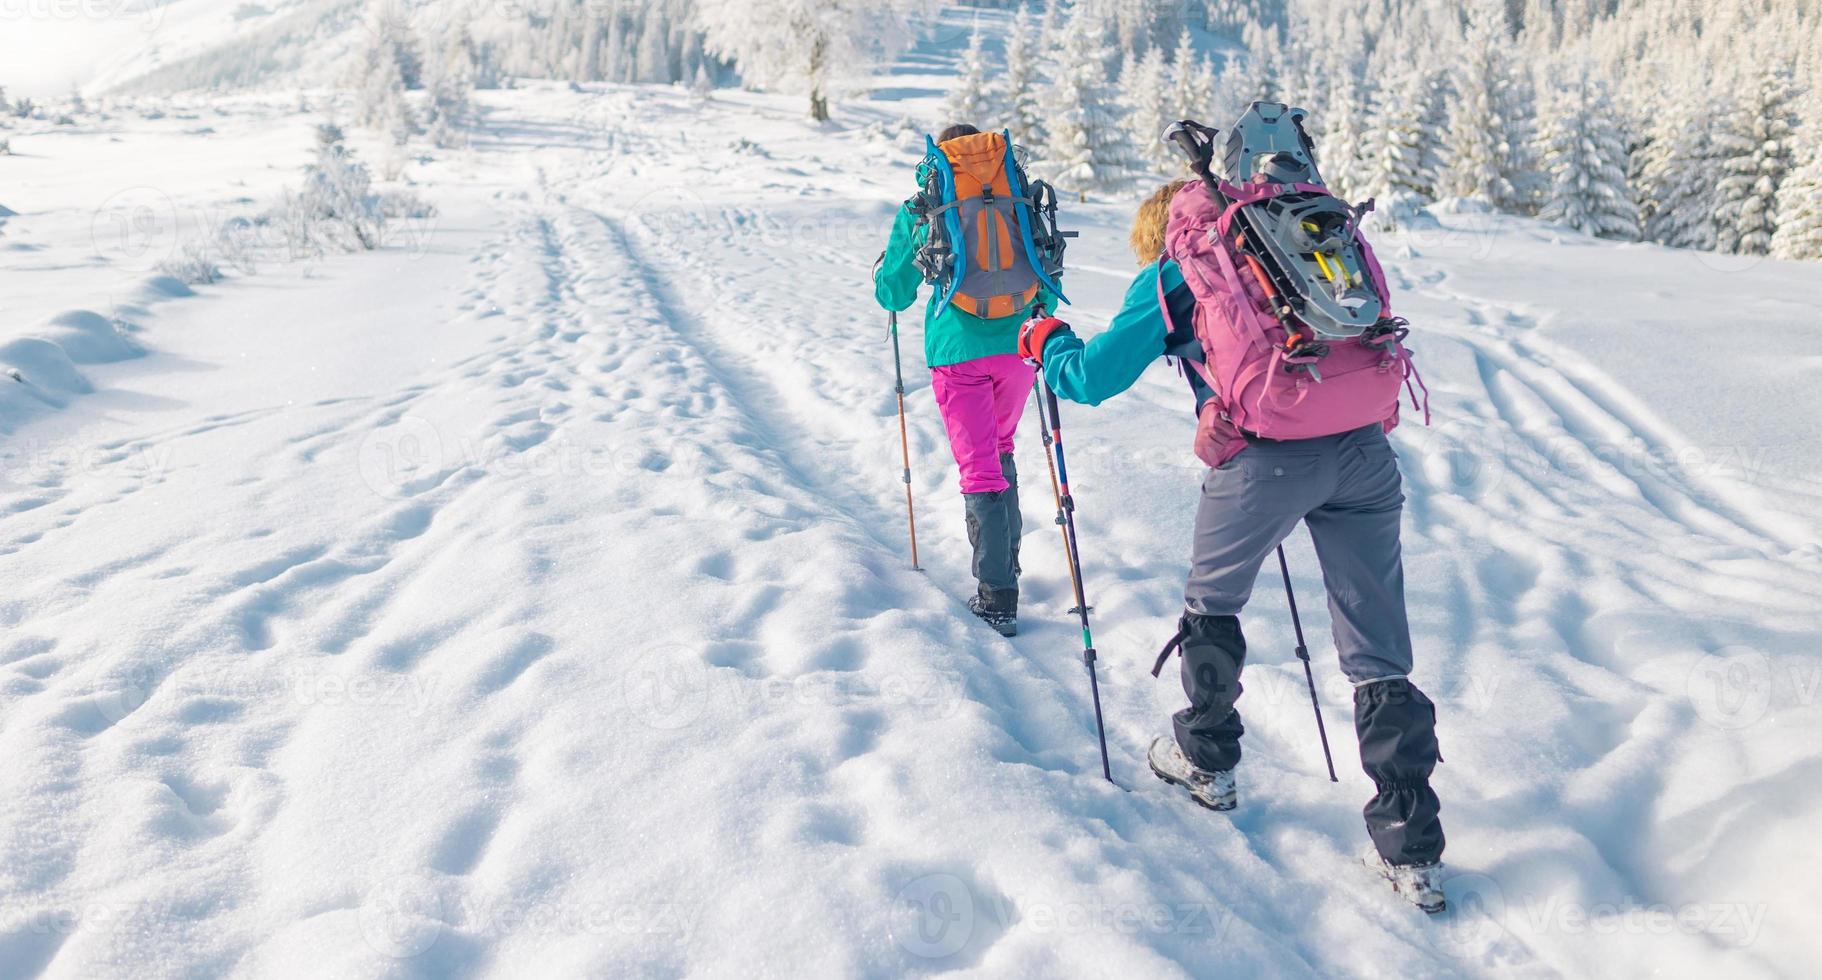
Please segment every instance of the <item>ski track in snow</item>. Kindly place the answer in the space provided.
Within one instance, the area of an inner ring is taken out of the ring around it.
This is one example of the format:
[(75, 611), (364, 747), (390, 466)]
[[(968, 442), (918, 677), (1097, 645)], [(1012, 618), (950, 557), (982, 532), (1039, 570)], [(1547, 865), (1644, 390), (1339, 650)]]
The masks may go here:
[[(1086, 680), (1034, 434), (1019, 448), (1027, 535), (1024, 633), (1005, 643), (968, 622), (960, 507), (911, 316), (903, 318), (924, 576), (907, 570), (889, 357), (865, 276), (900, 188), (871, 145), (756, 156), (676, 128), (684, 114), (757, 118), (785, 147), (810, 137), (760, 99), (695, 109), (673, 93), (561, 95), (503, 98), (473, 153), (500, 230), (476, 256), (461, 313), (498, 327), (485, 347), (382, 392), (112, 431), (79, 473), (53, 467), (0, 497), (0, 564), (20, 586), (0, 600), (0, 851), (0, 961), (28, 975), (330, 973), (380, 976), (784, 972), (880, 975), (961, 967), (999, 975), (1507, 975), (1631, 973), (1643, 959), (1738, 975), (1783, 973), (1806, 937), (1784, 933), (1755, 949), (1699, 933), (1591, 935), (1535, 923), (1538, 903), (1758, 901), (1729, 889), (1728, 867), (1777, 865), (1753, 840), (1790, 840), (1789, 805), (1816, 806), (1816, 766), (1758, 727), (1714, 725), (1690, 679), (1707, 658), (1741, 646), (1794, 673), (1818, 625), (1814, 524), (1737, 481), (1609, 461), (1615, 450), (1673, 456), (1683, 443), (1611, 377), (1536, 334), (1537, 316), (1452, 293), (1446, 263), (1410, 260), (1393, 272), (1437, 408), (1437, 428), (1401, 428), (1409, 497), (1406, 552), (1422, 682), (1442, 704), (1442, 792), (1458, 911), (1425, 923), (1350, 863), (1365, 843), (1349, 694), (1325, 661), (1323, 698), (1342, 786), (1324, 780), (1279, 598), (1264, 580), (1252, 615), (1242, 807), (1230, 818), (1199, 811), (1143, 772), (1143, 747), (1177, 705), (1176, 684), (1144, 674), (1175, 616), (1196, 469), (1143, 462), (1189, 454), (1176, 378), (1153, 379), (1103, 409), (1065, 409), (1115, 772), (1126, 793), (1100, 781)], [(1084, 210), (1081, 323), (1098, 323), (1118, 294), (1120, 209)], [(964, 901), (962, 941), (932, 944), (905, 915), (931, 889)], [(1292, 550), (1314, 647), (1327, 648), (1316, 568), (1300, 535)], [(33, 928), (99, 902), (123, 925)], [(1792, 890), (1765, 926), (1789, 931), (1806, 913)], [(1120, 927), (1106, 911), (1167, 916), (1171, 928)], [(734, 192), (710, 179), (737, 166), (759, 189)]]

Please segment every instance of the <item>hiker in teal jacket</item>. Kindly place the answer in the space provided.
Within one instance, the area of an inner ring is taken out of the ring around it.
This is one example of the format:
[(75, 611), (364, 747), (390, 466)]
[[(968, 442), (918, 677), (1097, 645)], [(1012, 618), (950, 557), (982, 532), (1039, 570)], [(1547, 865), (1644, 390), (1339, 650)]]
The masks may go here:
[[(1018, 557), (1022, 526), (1013, 453), (1015, 432), (1034, 383), (1034, 370), (1016, 354), (1019, 329), (1038, 306), (1055, 310), (1057, 298), (1040, 283), (1032, 299), (1000, 317), (975, 316), (956, 303), (933, 294), (926, 306), (924, 320), (925, 356), (932, 375), (932, 388), (958, 468), (977, 588), (968, 608), (1003, 635), (1015, 635), (1019, 568)], [(875, 280), (876, 300), (888, 311), (904, 311), (914, 303), (925, 278), (914, 262), (929, 236), (909, 201), (898, 211)], [(972, 126), (950, 126), (938, 138), (959, 177), (1004, 183), (1005, 142), (996, 134), (982, 134)], [(926, 163), (917, 171), (920, 186), (927, 174)], [(957, 262), (973, 262), (976, 257), (957, 255)], [(963, 283), (974, 283), (976, 264)], [(1008, 208), (1007, 195), (1001, 197), (1000, 208)], [(983, 210), (982, 218), (997, 213)]]

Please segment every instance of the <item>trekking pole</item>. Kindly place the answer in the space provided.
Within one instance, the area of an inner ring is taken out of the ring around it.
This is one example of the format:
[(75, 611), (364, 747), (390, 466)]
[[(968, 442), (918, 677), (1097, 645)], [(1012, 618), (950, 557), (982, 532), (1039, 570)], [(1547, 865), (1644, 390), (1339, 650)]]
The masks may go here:
[(1296, 637), (1296, 655), (1302, 662), (1308, 684), (1319, 733), (1331, 782), (1338, 782), (1314, 683), (1310, 659), (1302, 630), (1289, 574), (1287, 561), (1282, 544), (1277, 547), (1277, 555), (1280, 566)]
[[(1081, 588), (1074, 562), (1067, 561), (1070, 549), (1061, 490), (1058, 479), (1056, 463), (1051, 454), (1052, 439), (1050, 431), (1044, 421), (1044, 406), (1040, 379), (1034, 377), (1033, 396), (1036, 404), (1041, 437), (1053, 492), (1056, 510), (1054, 520), (1065, 545), (1066, 561), (1069, 568), (1074, 591), (1080, 594)], [(1073, 614), (1077, 610), (1073, 608), (1068, 611)]]
[(895, 384), (901, 440), (902, 477), (905, 487), (912, 570), (922, 571), (918, 558), (911, 474), (909, 466), (908, 435), (905, 408), (905, 389), (902, 374), (902, 363), (899, 344), (896, 312), (889, 312), (889, 331), (891, 335), (894, 358)]
[(1089, 674), (1104, 778), (1112, 782), (1106, 745), (1103, 716), (1099, 695), (1096, 665), (1097, 656), (1092, 639), (1087, 604), (1082, 583), (1078, 544), (1073, 516), (1074, 504), (1068, 486), (1066, 465), (1057, 399), (1047, 384), (1043, 382), (1040, 369), (1039, 382), (1043, 396), (1039, 402), (1041, 423), (1047, 426), (1049, 436), (1046, 440), (1048, 457), (1052, 455), (1053, 477), (1057, 482), (1057, 493), (1076, 606), (1072, 611), (1079, 615), (1084, 643), (1083, 659)]

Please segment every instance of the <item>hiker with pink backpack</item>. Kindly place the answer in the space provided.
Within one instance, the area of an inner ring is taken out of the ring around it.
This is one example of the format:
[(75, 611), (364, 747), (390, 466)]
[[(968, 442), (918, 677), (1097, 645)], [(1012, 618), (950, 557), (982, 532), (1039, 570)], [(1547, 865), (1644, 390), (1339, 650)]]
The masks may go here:
[(1020, 350), (1057, 396), (1092, 406), (1129, 388), (1158, 357), (1179, 358), (1196, 403), (1195, 453), (1208, 465), (1196, 518), (1183, 614), (1153, 673), (1180, 651), (1182, 684), (1189, 701), (1147, 753), (1153, 773), (1215, 811), (1235, 808), (1243, 726), (1237, 706), (1247, 646), (1239, 618), (1262, 566), (1300, 522), (1308, 527), (1323, 573), (1341, 668), (1352, 683), (1362, 764), (1377, 789), (1363, 810), (1373, 849), (1367, 861), (1425, 912), (1442, 911), (1440, 803), (1428, 780), (1440, 757), (1434, 705), (1412, 681), (1413, 653), (1405, 605), (1400, 539), (1403, 496), (1397, 456), (1386, 435), (1398, 423), (1401, 392), (1418, 380), (1404, 341), (1407, 326), (1391, 314), (1383, 275), (1357, 228), (1364, 209), (1342, 204), (1321, 185), (1299, 110), (1256, 102), (1229, 133), (1221, 178), (1214, 173), (1216, 132), (1188, 122), (1172, 129), (1199, 180), (1171, 182), (1140, 207), (1131, 239), (1142, 268), (1107, 328), (1085, 343), (1056, 317), (1034, 318), (1021, 329)]

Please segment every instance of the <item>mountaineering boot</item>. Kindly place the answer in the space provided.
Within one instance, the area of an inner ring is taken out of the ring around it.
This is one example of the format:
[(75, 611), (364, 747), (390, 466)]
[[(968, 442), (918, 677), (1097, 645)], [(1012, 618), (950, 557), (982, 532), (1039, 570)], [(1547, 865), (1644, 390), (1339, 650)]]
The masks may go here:
[(967, 603), (969, 610), (1003, 636), (1010, 637), (1017, 635), (1017, 609), (1018, 589), (994, 590), (982, 585)]
[(1376, 849), (1369, 848), (1362, 858), (1363, 863), (1391, 884), (1395, 892), (1429, 915), (1445, 911), (1447, 907), (1442, 885), (1444, 865), (1439, 861), (1416, 864), (1390, 864), (1379, 855)]
[(1148, 751), (1148, 762), (1154, 775), (1165, 782), (1186, 789), (1197, 804), (1216, 811), (1228, 811), (1237, 807), (1237, 789), (1234, 773), (1232, 769), (1210, 772), (1199, 769), (1185, 756), (1172, 737), (1159, 735), (1152, 743)]

